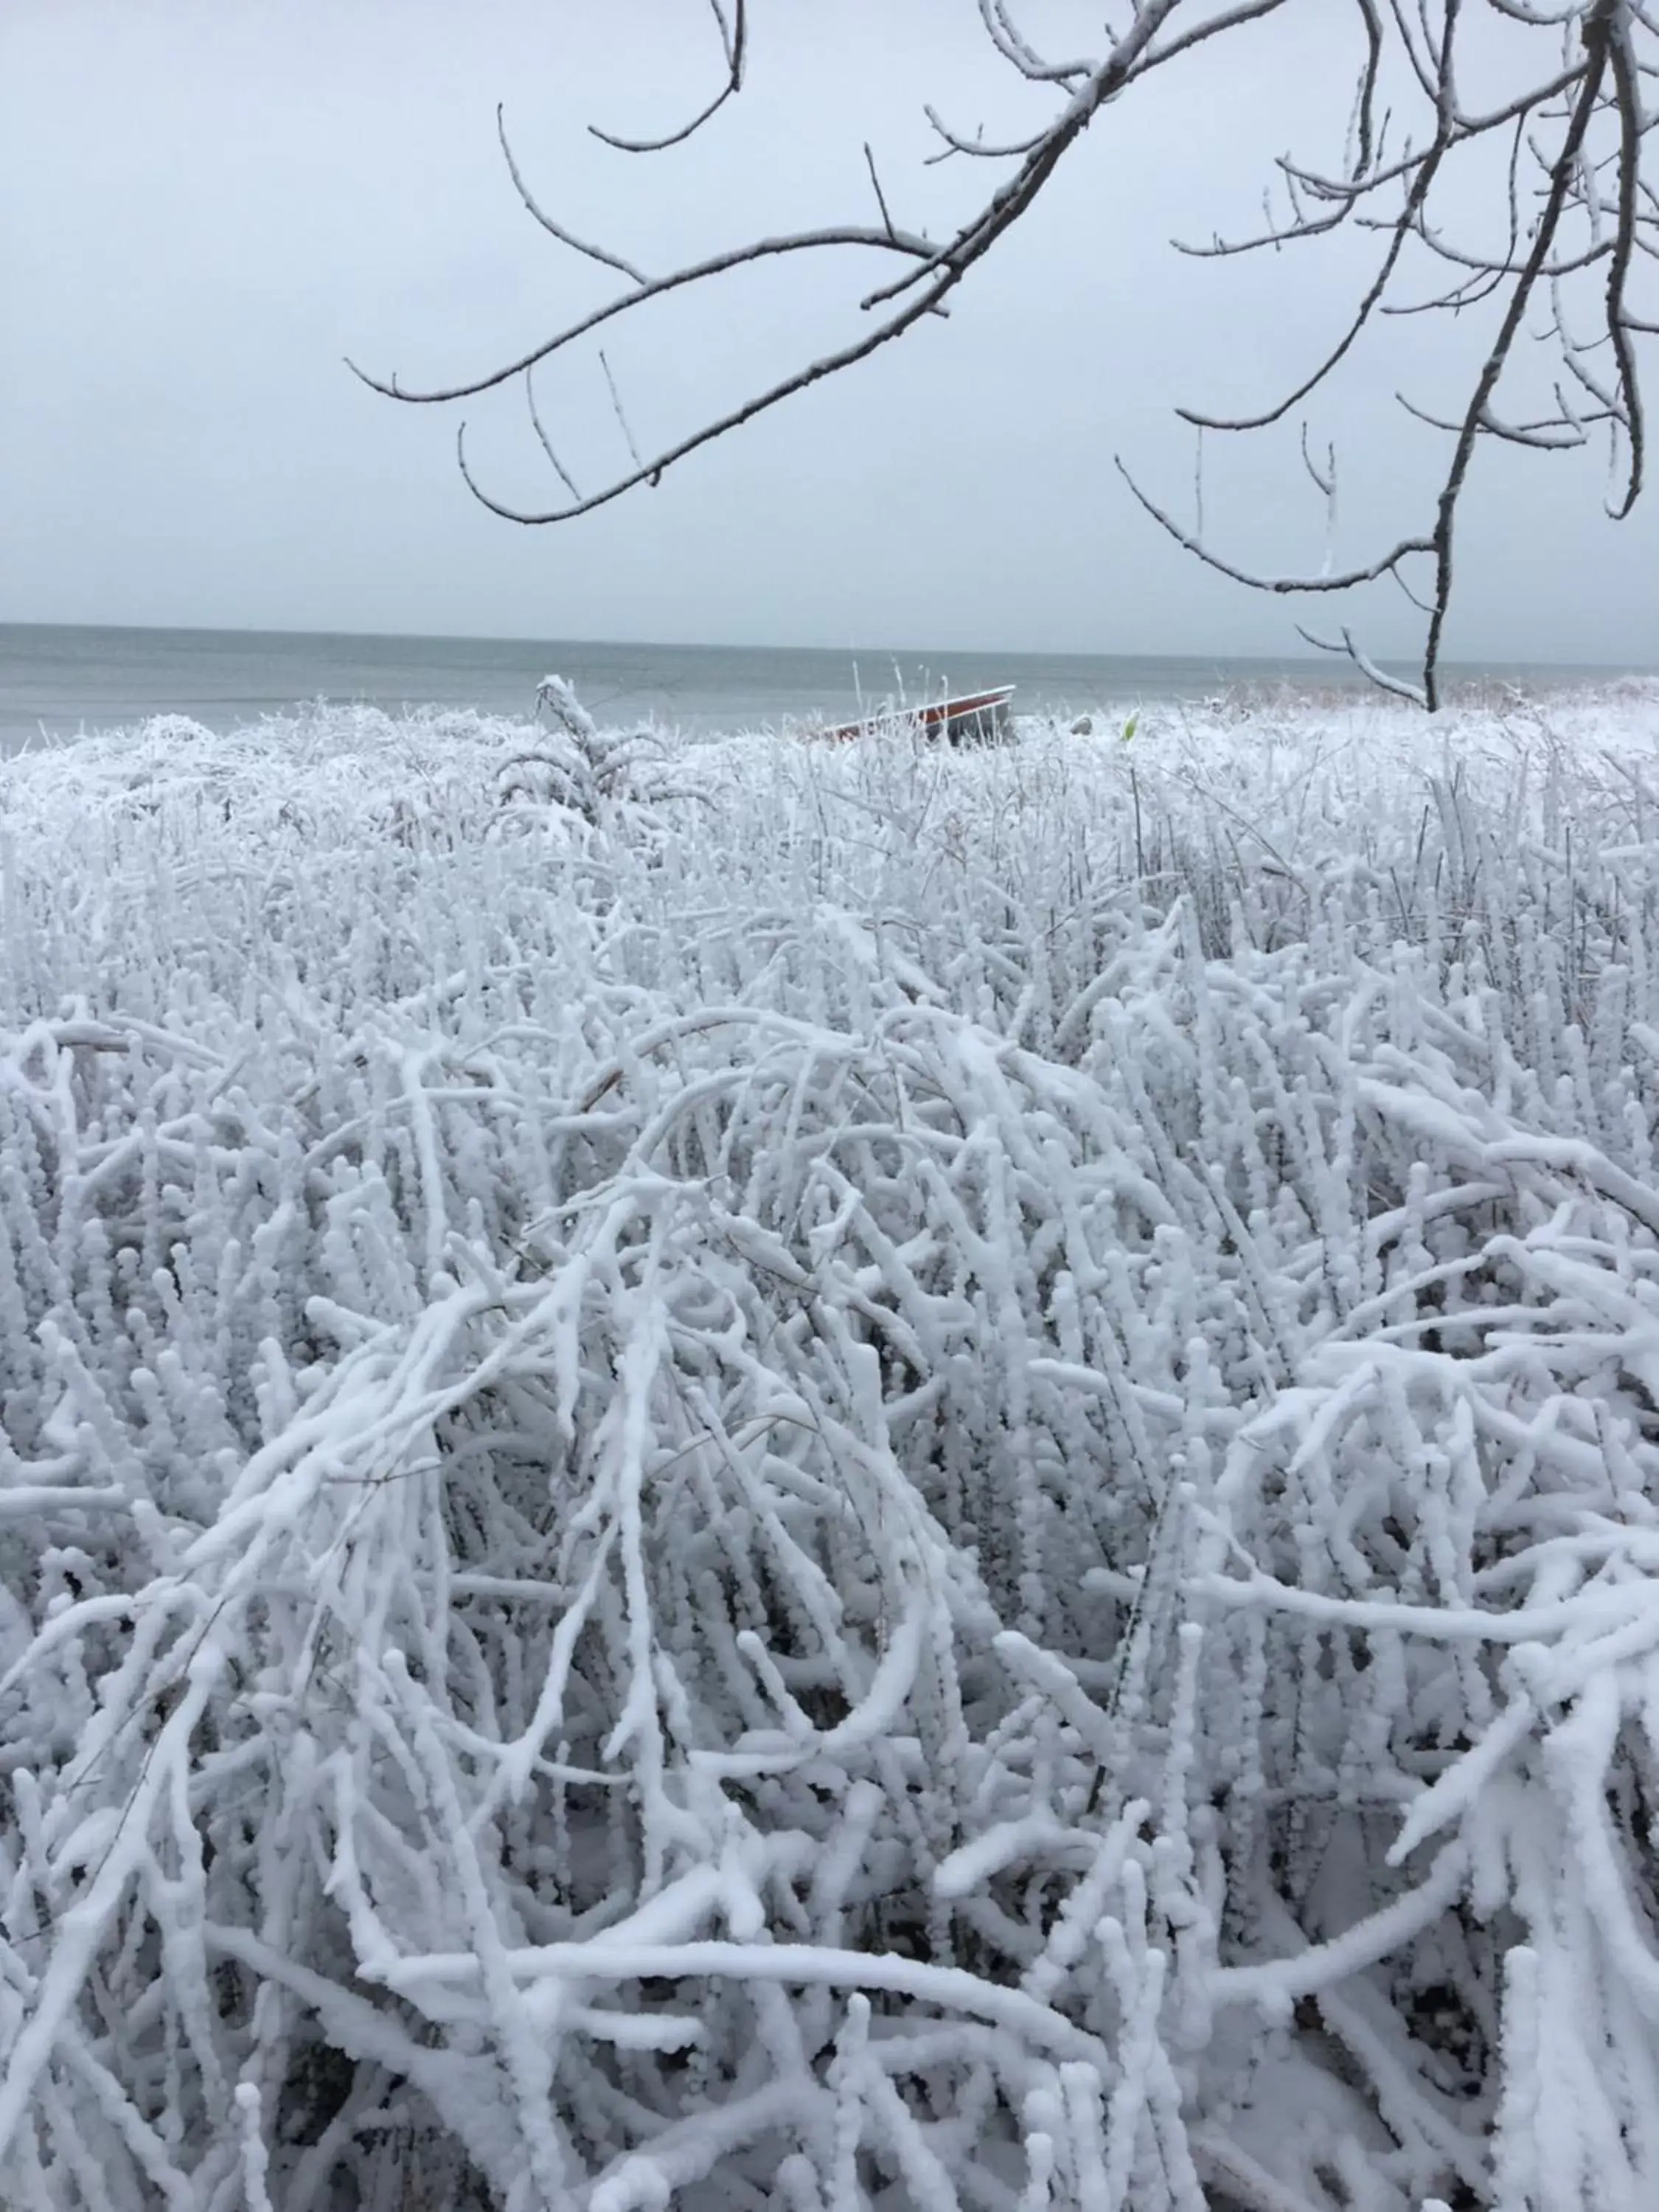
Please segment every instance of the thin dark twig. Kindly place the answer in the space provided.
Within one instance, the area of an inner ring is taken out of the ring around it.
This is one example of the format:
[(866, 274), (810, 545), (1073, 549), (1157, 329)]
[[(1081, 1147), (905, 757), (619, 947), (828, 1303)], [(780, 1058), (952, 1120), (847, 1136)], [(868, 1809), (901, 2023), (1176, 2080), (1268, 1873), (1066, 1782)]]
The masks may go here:
[(867, 169), (886, 232), (890, 237), (896, 237), (896, 234), (875, 163), (872, 147), (866, 139), (863, 149)]
[(605, 379), (617, 422), (622, 429), (629, 451), (636, 468), (642, 466), (640, 453), (626, 415), (611, 366), (605, 350), (600, 348), (599, 357)]
[(573, 499), (580, 499), (582, 495), (556, 451), (542, 421), (537, 404), (533, 385), (533, 371), (526, 369), (523, 379), (532, 422), (542, 447), (555, 471)]
[(638, 155), (660, 151), (685, 143), (742, 89), (746, 67), (748, 29), (746, 0), (733, 0), (733, 16), (729, 24), (719, 0), (708, 0), (720, 31), (726, 64), (726, 77), (714, 98), (684, 126), (661, 137), (638, 139), (624, 137), (589, 125), (590, 135), (618, 151)]
[(555, 238), (583, 256), (618, 271), (642, 289), (650, 289), (648, 280), (632, 263), (607, 249), (578, 237), (545, 212), (528, 187), (517, 162), (505, 128), (504, 108), (499, 104), (496, 110), (498, 136), (514, 185), (523, 204), (539, 225)]
[(1034, 132), (1023, 140), (1006, 144), (985, 145), (981, 132), (972, 140), (951, 130), (941, 118), (934, 106), (925, 104), (923, 112), (931, 127), (945, 143), (943, 150), (926, 158), (933, 164), (949, 158), (953, 152), (990, 160), (1014, 159), (1027, 155), (1040, 142), (1043, 132)]

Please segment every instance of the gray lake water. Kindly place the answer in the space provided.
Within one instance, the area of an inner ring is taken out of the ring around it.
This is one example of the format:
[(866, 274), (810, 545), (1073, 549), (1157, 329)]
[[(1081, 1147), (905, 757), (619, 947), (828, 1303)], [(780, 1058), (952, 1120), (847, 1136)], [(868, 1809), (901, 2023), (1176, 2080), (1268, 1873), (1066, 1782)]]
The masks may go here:
[[(649, 719), (693, 735), (766, 727), (817, 714), (851, 720), (863, 702), (939, 696), (1014, 683), (1016, 712), (1128, 710), (1141, 701), (1203, 698), (1240, 684), (1346, 685), (1362, 681), (1345, 661), (1022, 654), (994, 652), (785, 648), (0, 624), (0, 753), (29, 743), (130, 726), (155, 714), (183, 714), (222, 732), (318, 700), (370, 702), (391, 712), (427, 704), (530, 716), (540, 678), (559, 672), (602, 724)], [(1467, 677), (1503, 678), (1534, 690), (1621, 672), (1554, 666), (1465, 669)]]

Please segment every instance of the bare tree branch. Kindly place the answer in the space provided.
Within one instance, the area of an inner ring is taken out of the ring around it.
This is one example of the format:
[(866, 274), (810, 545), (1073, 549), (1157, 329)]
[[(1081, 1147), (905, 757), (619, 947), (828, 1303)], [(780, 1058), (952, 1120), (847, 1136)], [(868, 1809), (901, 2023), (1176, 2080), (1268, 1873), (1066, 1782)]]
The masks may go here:
[(941, 161), (957, 153), (984, 159), (999, 160), (1019, 158), (1030, 153), (1039, 143), (1043, 133), (1038, 132), (1010, 144), (988, 146), (983, 143), (982, 131), (971, 140), (947, 127), (932, 104), (924, 105), (924, 114), (930, 125), (944, 143), (943, 150), (927, 158), (931, 163)]
[(530, 191), (517, 162), (506, 131), (503, 107), (499, 104), (496, 112), (498, 136), (514, 185), (523, 204), (541, 227), (555, 238), (583, 256), (625, 275), (636, 286), (648, 290), (648, 281), (632, 263), (608, 250), (582, 240), (547, 215)]
[(1376, 687), (1426, 708), (1428, 702), (1425, 687), (1395, 677), (1384, 671), (1356, 644), (1350, 628), (1343, 627), (1337, 641), (1328, 641), (1297, 623), (1297, 634), (1318, 650), (1345, 654)]
[[(1659, 263), (1659, 191), (1644, 167), (1659, 116), (1645, 110), (1643, 87), (1659, 80), (1659, 8), (1654, 0), (1351, 0), (1358, 50), (1327, 108), (1342, 125), (1339, 168), (1282, 154), (1261, 229), (1176, 249), (1202, 258), (1285, 251), (1349, 225), (1381, 234), (1381, 257), (1313, 368), (1279, 398), (1243, 413), (1188, 404), (1176, 411), (1194, 431), (1195, 530), (1187, 531), (1117, 462), (1141, 508), (1184, 550), (1244, 586), (1276, 594), (1340, 594), (1390, 576), (1426, 621), (1419, 684), (1384, 675), (1344, 626), (1336, 642), (1304, 632), (1321, 649), (1342, 652), (1375, 681), (1434, 708), (1454, 585), (1455, 523), (1480, 441), (1543, 454), (1580, 449), (1605, 428), (1620, 465), (1610, 514), (1628, 515), (1644, 483), (1645, 430), (1638, 340), (1659, 333), (1659, 313), (1638, 282)], [(373, 389), (408, 402), (444, 404), (524, 376), (533, 433), (566, 497), (552, 507), (513, 504), (484, 490), (469, 465), (462, 424), (457, 450), (466, 484), (491, 511), (525, 524), (567, 520), (610, 502), (817, 383), (856, 366), (933, 316), (1029, 210), (1098, 118), (1153, 71), (1288, 9), (1291, 0), (1118, 0), (1099, 59), (1050, 60), (1018, 19), (1020, 0), (972, 0), (993, 52), (1028, 89), (1057, 102), (1046, 125), (1008, 142), (960, 133), (926, 106), (939, 162), (960, 155), (1005, 167), (1000, 182), (939, 243), (899, 225), (868, 143), (863, 156), (881, 221), (762, 237), (656, 277), (549, 216), (528, 186), (498, 118), (509, 175), (520, 201), (550, 237), (625, 278), (629, 289), (508, 362), (460, 383), (416, 392), (356, 370)], [(1337, 451), (1301, 428), (1301, 459), (1325, 507), (1325, 560), (1318, 576), (1267, 574), (1218, 555), (1206, 532), (1203, 433), (1267, 431), (1335, 386), (1382, 317), (1464, 314), (1490, 307), (1496, 318), (1459, 404), (1431, 406), (1400, 394), (1406, 413), (1453, 441), (1429, 521), (1373, 557), (1338, 562)], [(874, 252), (896, 263), (858, 299), (866, 328), (647, 453), (635, 443), (606, 354), (599, 359), (631, 465), (585, 495), (559, 456), (529, 383), (536, 365), (667, 297), (740, 269), (841, 248)], [(725, 82), (688, 125), (660, 139), (596, 136), (630, 154), (678, 145), (744, 88), (749, 25), (745, 0), (709, 0), (725, 56)], [(1503, 226), (1497, 240), (1469, 242), (1466, 198), (1455, 198), (1470, 149), (1504, 147), (1502, 184), (1487, 192)], [(1548, 311), (1539, 338), (1554, 355), (1545, 400), (1510, 398), (1506, 381), (1534, 301)], [(1547, 50), (1522, 82), (1492, 65), (1492, 41), (1468, 34), (1476, 17), (1505, 25), (1506, 54), (1526, 33)], [(1591, 336), (1578, 328), (1591, 277), (1601, 278)], [(1419, 554), (1431, 563), (1432, 587), (1419, 594), (1407, 573)]]
[(719, 29), (726, 66), (726, 79), (713, 99), (682, 128), (655, 139), (630, 139), (590, 125), (591, 135), (618, 151), (637, 154), (661, 151), (686, 142), (742, 89), (746, 65), (748, 27), (746, 0), (732, 0), (733, 16), (728, 21), (720, 0), (708, 0)]
[(654, 280), (635, 279), (640, 289), (581, 318), (526, 354), (475, 380), (452, 386), (413, 392), (401, 386), (394, 376), (380, 380), (348, 358), (347, 366), (371, 389), (410, 404), (434, 404), (471, 397), (507, 383), (620, 315), (646, 302), (774, 256), (850, 246), (866, 246), (915, 255), (931, 265), (938, 259), (936, 249), (926, 240), (858, 226), (758, 240)]
[[(936, 311), (944, 299), (1035, 201), (1054, 169), (1098, 110), (1146, 67), (1146, 49), (1182, 0), (1143, 0), (1137, 21), (1098, 70), (1072, 96), (1059, 118), (981, 211), (940, 249), (908, 234), (865, 230), (804, 234), (758, 243), (647, 284), (562, 331), (529, 354), (466, 385), (416, 394), (356, 370), (364, 381), (388, 396), (431, 404), (487, 390), (511, 379), (599, 325), (664, 293), (769, 255), (835, 243), (872, 244), (916, 257), (920, 265), (898, 283), (866, 296), (866, 309), (919, 284), (921, 288), (866, 337), (795, 371), (709, 423), (647, 459), (597, 493), (560, 507), (532, 511), (513, 507), (483, 492), (465, 460), (464, 423), (458, 434), (458, 460), (469, 489), (494, 513), (529, 525), (565, 520), (606, 504), (642, 483), (654, 482), (680, 460), (802, 390), (864, 359)], [(1254, 13), (1266, 13), (1285, 0), (1249, 0)]]
[(1533, 248), (1510, 295), (1496, 342), (1483, 365), (1466, 412), (1437, 505), (1434, 538), (1437, 575), (1425, 655), (1425, 699), (1431, 710), (1437, 703), (1437, 667), (1443, 630), (1451, 600), (1454, 574), (1454, 537), (1456, 512), (1481, 422), (1520, 326), (1533, 289), (1547, 260), (1599, 93), (1607, 54), (1607, 22), (1622, 0), (1594, 0), (1583, 27), (1588, 60), (1563, 145), (1552, 171), (1548, 197), (1535, 232)]
[(1413, 217), (1432, 185), (1445, 147), (1442, 143), (1422, 162), (1407, 196), (1407, 210), (1397, 222), (1378, 273), (1365, 292), (1345, 334), (1308, 377), (1275, 405), (1254, 416), (1224, 417), (1200, 414), (1188, 408), (1176, 410), (1182, 419), (1213, 429), (1240, 431), (1266, 428), (1280, 420), (1328, 380), (1354, 345), (1382, 299), (1413, 228)]
[(1617, 382), (1624, 409), (1622, 420), (1628, 439), (1629, 463), (1625, 495), (1612, 513), (1615, 520), (1628, 515), (1642, 489), (1645, 444), (1641, 393), (1626, 312), (1626, 295), (1636, 235), (1638, 173), (1644, 125), (1630, 15), (1615, 8), (1599, 25), (1614, 82), (1620, 133), (1616, 236), (1607, 278), (1606, 328), (1617, 362)]
[(1428, 537), (1401, 539), (1374, 563), (1341, 572), (1332, 571), (1316, 575), (1265, 574), (1245, 569), (1222, 558), (1197, 537), (1187, 532), (1138, 484), (1120, 455), (1114, 464), (1143, 509), (1180, 545), (1219, 573), (1253, 589), (1276, 594), (1335, 593), (1377, 580), (1413, 554), (1432, 554), (1435, 540)]
[(1000, 54), (1030, 80), (1060, 83), (1073, 89), (1096, 72), (1098, 64), (1088, 59), (1055, 65), (1042, 60), (1014, 24), (1006, 0), (978, 0), (981, 17), (988, 35)]

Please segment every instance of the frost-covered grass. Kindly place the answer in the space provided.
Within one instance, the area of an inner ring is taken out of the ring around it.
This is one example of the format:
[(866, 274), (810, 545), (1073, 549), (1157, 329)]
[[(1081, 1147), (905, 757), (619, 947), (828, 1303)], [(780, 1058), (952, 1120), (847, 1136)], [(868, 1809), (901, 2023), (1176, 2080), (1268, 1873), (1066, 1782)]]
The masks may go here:
[(0, 2198), (19, 2212), (403, 2212), (403, 2208), (1363, 2212), (1645, 2207), (1659, 2200), (1659, 692), (1632, 690), (1425, 725), (1384, 703), (1141, 720), (1132, 744), (1024, 725), (1014, 748), (963, 754), (736, 740), (661, 765), (584, 731), (337, 712), (219, 739), (179, 722), (0, 765)]

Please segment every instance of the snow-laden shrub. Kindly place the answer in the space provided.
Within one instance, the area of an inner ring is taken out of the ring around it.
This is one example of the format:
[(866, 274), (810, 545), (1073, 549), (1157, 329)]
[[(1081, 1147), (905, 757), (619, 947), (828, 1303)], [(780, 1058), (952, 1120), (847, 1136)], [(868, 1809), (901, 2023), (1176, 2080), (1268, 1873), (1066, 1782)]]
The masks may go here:
[(550, 674), (538, 685), (536, 705), (547, 721), (533, 748), (513, 753), (497, 770), (497, 789), (505, 805), (551, 804), (594, 829), (627, 830), (639, 838), (649, 829), (650, 810), (669, 799), (690, 797), (696, 787), (676, 783), (663, 737), (653, 730), (601, 731), (565, 678)]
[(223, 739), (150, 728), (0, 770), (0, 2202), (40, 2208), (1636, 2208), (1659, 2186), (1658, 1937), (1650, 1820), (1659, 1704), (1659, 1231), (1654, 705), (1642, 694), (1426, 727), (1374, 702), (1231, 723), (1147, 712), (1132, 748), (1030, 726), (1006, 753), (732, 743), (675, 761), (655, 799), (605, 785), (601, 734), (567, 720), (562, 738), (593, 782), (502, 812), (502, 772), (545, 738), (489, 719), (325, 713)]

